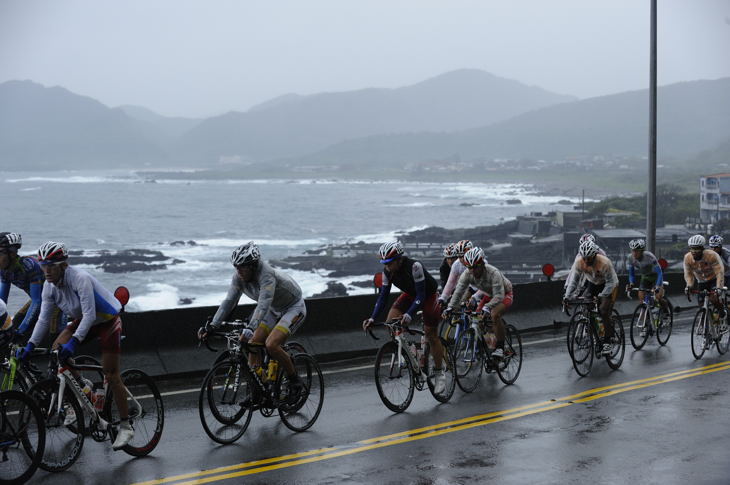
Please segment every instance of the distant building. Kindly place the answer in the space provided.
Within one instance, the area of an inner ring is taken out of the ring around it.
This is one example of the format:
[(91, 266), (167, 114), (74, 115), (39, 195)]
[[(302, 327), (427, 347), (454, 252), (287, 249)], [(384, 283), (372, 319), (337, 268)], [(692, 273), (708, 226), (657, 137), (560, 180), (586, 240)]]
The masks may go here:
[(700, 218), (703, 223), (709, 223), (716, 222), (721, 219), (725, 219), (730, 218), (730, 173), (702, 176), (700, 179)]

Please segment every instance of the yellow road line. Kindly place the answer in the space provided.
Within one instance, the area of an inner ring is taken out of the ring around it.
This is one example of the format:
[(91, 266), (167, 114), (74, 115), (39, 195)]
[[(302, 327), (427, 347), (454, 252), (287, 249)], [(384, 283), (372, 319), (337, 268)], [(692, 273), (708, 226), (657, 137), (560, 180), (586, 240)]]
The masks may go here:
[[(201, 484), (254, 474), (361, 453), (367, 451), (438, 436), (445, 434), (518, 418), (570, 406), (576, 403), (583, 403), (621, 393), (730, 369), (730, 360), (706, 366), (674, 372), (652, 377), (592, 389), (554, 400), (549, 400), (505, 410), (465, 418), (360, 441), (351, 447), (332, 447), (239, 464), (138, 483), (133, 485), (153, 485), (174, 482), (178, 485)], [(180, 482), (182, 480), (197, 477), (203, 478)], [(238, 471), (217, 475), (219, 473), (234, 470)]]

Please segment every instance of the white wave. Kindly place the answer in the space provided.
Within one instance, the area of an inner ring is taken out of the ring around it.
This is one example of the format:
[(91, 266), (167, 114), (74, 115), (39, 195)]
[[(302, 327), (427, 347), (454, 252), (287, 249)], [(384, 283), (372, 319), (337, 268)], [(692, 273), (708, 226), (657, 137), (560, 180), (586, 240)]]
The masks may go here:
[(415, 202), (411, 203), (402, 203), (388, 204), (385, 206), (390, 207), (408, 207), (412, 208), (425, 207), (432, 207), (436, 206), (436, 204), (431, 202)]
[(86, 184), (111, 183), (109, 182), (126, 183), (132, 183), (138, 180), (118, 177), (92, 176), (77, 176), (55, 177), (37, 177), (30, 177), (14, 179), (5, 179), (7, 183), (47, 182), (52, 183)]
[(33, 191), (41, 190), (43, 188), (39, 186), (35, 186), (37, 187), (33, 187), (25, 188), (21, 189), (20, 191), (26, 192)]
[(373, 243), (384, 242), (397, 239), (399, 235), (425, 229), (429, 227), (429, 225), (421, 225), (419, 226), (415, 226), (402, 230), (396, 230), (380, 233), (359, 235), (348, 239), (350, 241), (362, 241), (366, 243)]

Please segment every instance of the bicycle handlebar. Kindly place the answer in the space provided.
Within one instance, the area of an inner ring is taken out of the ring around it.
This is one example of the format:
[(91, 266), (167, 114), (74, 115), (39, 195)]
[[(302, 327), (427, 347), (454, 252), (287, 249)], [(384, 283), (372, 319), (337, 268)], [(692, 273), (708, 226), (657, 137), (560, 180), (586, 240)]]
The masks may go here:
[(425, 332), (421, 330), (411, 328), (400, 323), (401, 319), (395, 319), (384, 322), (376, 322), (371, 325), (367, 328), (367, 333), (375, 340), (379, 340), (379, 338), (375, 336), (372, 330), (373, 327), (378, 326), (388, 327), (390, 333), (392, 334), (397, 331), (405, 331), (412, 335), (425, 335)]

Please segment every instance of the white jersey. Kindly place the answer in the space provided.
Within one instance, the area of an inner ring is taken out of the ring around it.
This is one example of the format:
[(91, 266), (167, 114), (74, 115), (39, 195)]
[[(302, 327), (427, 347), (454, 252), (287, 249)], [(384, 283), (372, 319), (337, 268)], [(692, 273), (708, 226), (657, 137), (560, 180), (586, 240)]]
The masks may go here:
[(43, 286), (40, 314), (29, 341), (37, 346), (48, 332), (48, 328), (56, 308), (60, 309), (64, 314), (73, 319), (81, 319), (77, 329), (73, 335), (80, 341), (84, 340), (92, 326), (108, 321), (116, 317), (121, 310), (121, 304), (112, 293), (102, 286), (100, 282), (84, 270), (69, 266), (65, 270), (62, 280), (56, 285), (46, 281)]

